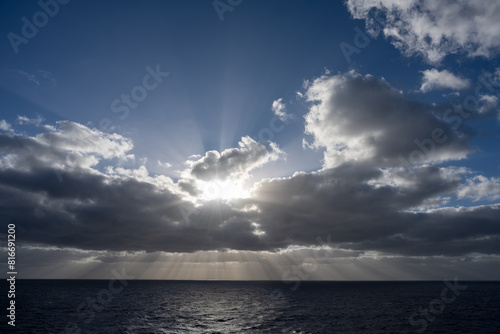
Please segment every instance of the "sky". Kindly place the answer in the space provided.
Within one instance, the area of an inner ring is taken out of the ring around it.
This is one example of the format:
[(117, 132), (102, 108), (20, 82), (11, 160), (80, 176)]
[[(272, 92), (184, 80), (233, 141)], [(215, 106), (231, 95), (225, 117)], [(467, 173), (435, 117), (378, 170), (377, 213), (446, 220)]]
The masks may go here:
[(67, 0), (0, 1), (0, 188), (1, 246), (6, 253), (8, 224), (15, 224), (18, 278), (110, 278), (117, 270), (137, 279), (252, 280), (282, 280), (287, 284), (308, 280), (439, 280), (457, 277), (463, 280), (500, 280), (500, 56), (500, 5), (499, 1), (429, 0), (266, 1), (262, 0), (123, 1)]

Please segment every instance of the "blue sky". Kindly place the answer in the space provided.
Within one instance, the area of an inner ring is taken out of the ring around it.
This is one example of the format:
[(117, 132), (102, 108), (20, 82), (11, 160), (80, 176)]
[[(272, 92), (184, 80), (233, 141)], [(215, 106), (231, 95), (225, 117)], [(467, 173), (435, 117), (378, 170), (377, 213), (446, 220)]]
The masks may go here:
[[(281, 279), (289, 266), (303, 266), (306, 254), (318, 246), (316, 239), (333, 235), (331, 258), (321, 260), (321, 268), (311, 273), (310, 279), (434, 279), (465, 272), (466, 278), (499, 279), (500, 273), (487, 270), (491, 263), (498, 264), (500, 173), (499, 143), (500, 47), (497, 31), (500, 8), (493, 0), (478, 4), (450, 1), (449, 10), (427, 1), (411, 1), (404, 5), (382, 2), (272, 1), (68, 1), (34, 1), (3, 1), (0, 5), (0, 30), (4, 36), (0, 53), (1, 149), (1, 215), (6, 223), (15, 223), (26, 235), (21, 250), (30, 259), (36, 250), (61, 255), (55, 263), (41, 266), (34, 261), (25, 262), (24, 277), (107, 277), (110, 264), (103, 258), (117, 258), (111, 264), (129, 263), (131, 271), (147, 264), (159, 269), (142, 278), (212, 278), (215, 263), (230, 262), (236, 267), (218, 273), (216, 278), (245, 279), (234, 273), (250, 271), (255, 261), (244, 261), (247, 256), (259, 258), (261, 269), (253, 279)], [(373, 267), (386, 266), (388, 274), (337, 268), (370, 260)], [(175, 262), (184, 262), (184, 275), (165, 270)], [(101, 229), (103, 236), (94, 242), (84, 239)], [(419, 269), (422, 265), (436, 266), (435, 275)], [(143, 228), (146, 235), (136, 240), (133, 228)], [(238, 261), (229, 260), (229, 252), (241, 254)], [(24, 206), (18, 207), (7, 198), (23, 200)], [(66, 265), (67, 271), (41, 270)], [(405, 164), (400, 158), (410, 161), (413, 151), (418, 161)], [(274, 267), (272, 275), (261, 268)], [(427, 150), (415, 142), (427, 143)]]

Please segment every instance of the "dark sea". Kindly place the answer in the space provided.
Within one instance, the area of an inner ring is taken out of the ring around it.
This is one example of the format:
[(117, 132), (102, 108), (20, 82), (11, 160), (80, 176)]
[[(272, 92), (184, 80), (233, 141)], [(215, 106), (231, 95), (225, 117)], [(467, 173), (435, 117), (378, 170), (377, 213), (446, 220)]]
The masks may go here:
[(16, 300), (15, 328), (7, 325), (7, 282), (2, 279), (2, 321), (0, 331), (4, 333), (244, 333), (476, 333), (480, 334), (500, 333), (500, 282), (451, 282), (447, 285), (442, 281), (430, 282), (303, 282), (293, 291), (295, 285), (281, 282), (181, 281), (59, 280), (17, 280), (16, 285)]

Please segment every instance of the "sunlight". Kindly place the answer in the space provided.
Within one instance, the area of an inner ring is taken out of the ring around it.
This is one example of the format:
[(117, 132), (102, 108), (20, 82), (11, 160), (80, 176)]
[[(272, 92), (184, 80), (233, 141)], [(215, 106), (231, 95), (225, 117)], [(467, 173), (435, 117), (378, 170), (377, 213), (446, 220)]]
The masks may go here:
[(198, 181), (198, 187), (201, 191), (200, 199), (208, 201), (218, 199), (228, 200), (240, 198), (244, 198), (249, 196), (249, 191), (245, 187), (241, 180), (235, 180), (229, 179), (222, 181), (223, 180), (202, 181)]

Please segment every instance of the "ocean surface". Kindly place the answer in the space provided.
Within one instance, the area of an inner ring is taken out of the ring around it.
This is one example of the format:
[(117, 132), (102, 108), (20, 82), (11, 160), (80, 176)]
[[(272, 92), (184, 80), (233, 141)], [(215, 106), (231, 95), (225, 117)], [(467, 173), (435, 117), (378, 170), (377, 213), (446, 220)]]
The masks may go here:
[(293, 291), (294, 284), (279, 282), (183, 281), (55, 280), (17, 280), (16, 285), (16, 328), (7, 325), (7, 282), (2, 280), (1, 288), (3, 313), (0, 333), (33, 333), (476, 333), (481, 334), (500, 333), (500, 282), (458, 282), (458, 287), (451, 279), (450, 287), (441, 281), (431, 282), (303, 282)]

